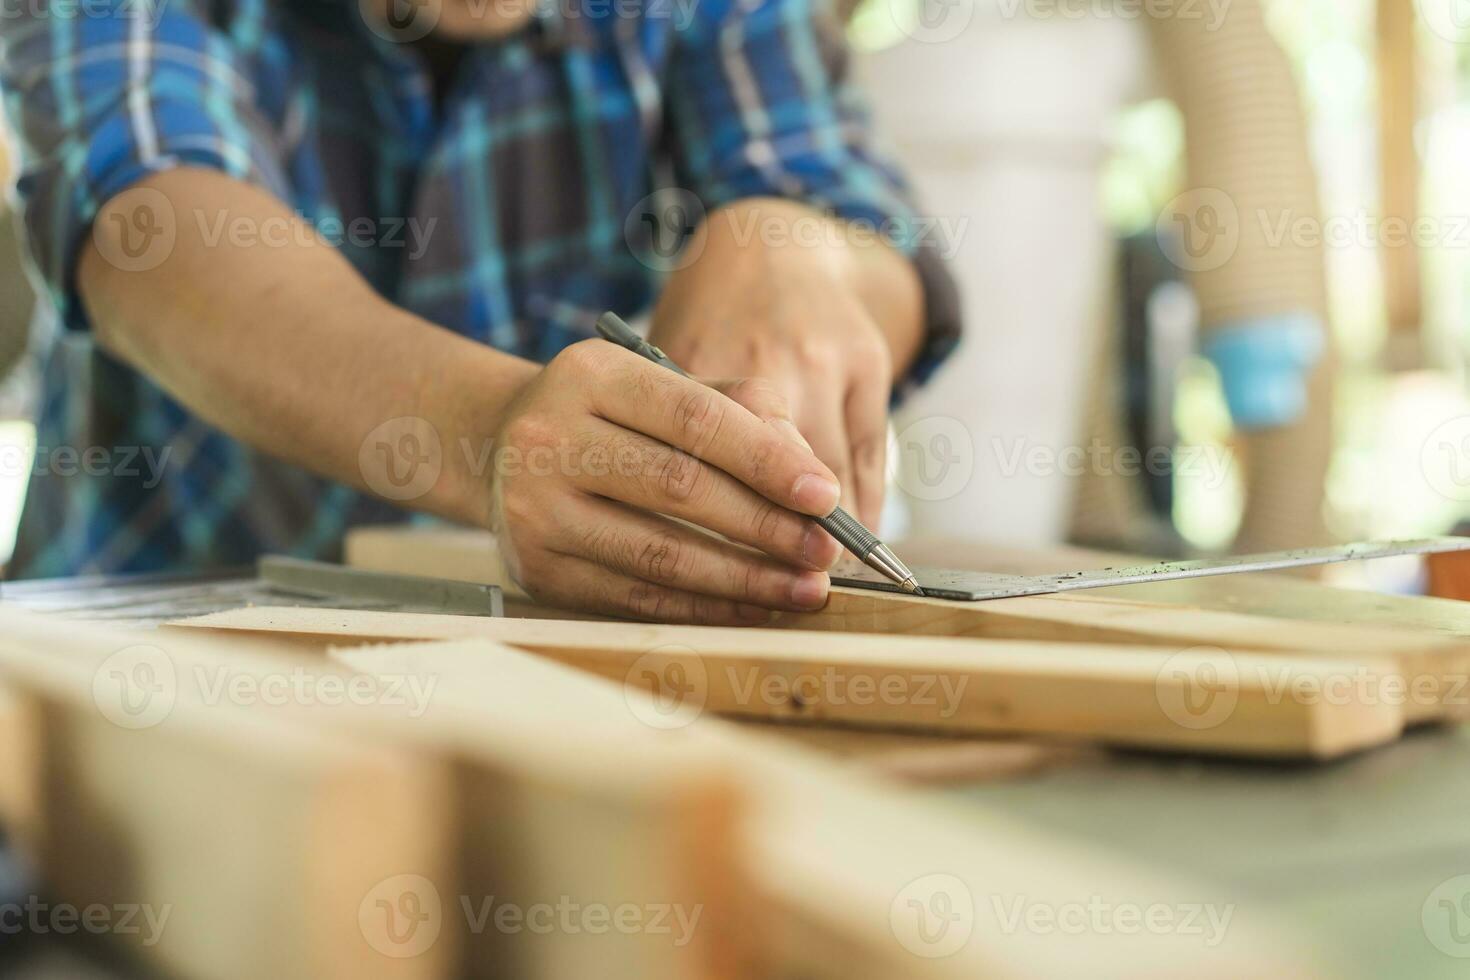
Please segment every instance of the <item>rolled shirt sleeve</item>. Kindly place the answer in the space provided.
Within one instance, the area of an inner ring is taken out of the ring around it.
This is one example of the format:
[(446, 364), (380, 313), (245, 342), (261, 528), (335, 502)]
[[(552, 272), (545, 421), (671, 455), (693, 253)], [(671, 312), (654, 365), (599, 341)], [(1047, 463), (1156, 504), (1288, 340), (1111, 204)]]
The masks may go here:
[[(68, 328), (85, 329), (89, 324), (76, 292), (76, 271), (81, 245), (103, 203), (150, 174), (183, 165), (210, 167), (280, 192), (284, 186), (275, 149), (238, 59), (247, 56), (238, 42), (204, 20), (191, 4), (178, 0), (126, 0), (52, 4), (36, 0), (9, 19), (0, 37), (0, 82), (19, 157), (17, 192), (31, 256)], [(228, 26), (249, 33), (249, 14)]]
[(915, 262), (925, 297), (925, 336), (917, 362), (898, 386), (898, 395), (926, 379), (959, 342), (960, 298), (941, 257), (946, 248), (941, 224), (918, 211), (901, 174), (875, 150), (867, 108), (859, 90), (848, 81), (848, 53), (834, 14), (819, 0), (703, 0), (691, 24), (681, 32), (672, 61), (668, 93), (672, 149), (681, 180), (710, 210), (743, 198), (770, 196), (799, 200), (881, 237)]

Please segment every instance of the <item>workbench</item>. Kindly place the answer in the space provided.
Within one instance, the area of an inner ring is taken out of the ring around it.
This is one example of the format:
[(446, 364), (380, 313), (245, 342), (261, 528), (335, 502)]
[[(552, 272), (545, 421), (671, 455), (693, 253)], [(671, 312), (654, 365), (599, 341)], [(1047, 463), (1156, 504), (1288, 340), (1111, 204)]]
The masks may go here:
[[(1436, 896), (1455, 900), (1463, 941), (1448, 946), (1460, 956), (1449, 956), (1427, 939), (1421, 913), (1431, 892), (1448, 880), (1470, 871), (1470, 725), (1435, 725), (1414, 730), (1393, 745), (1324, 765), (1272, 764), (1113, 751), (1073, 765), (1054, 766), (1018, 779), (945, 787), (945, 797), (979, 803), (1045, 829), (1106, 849), (1137, 863), (1176, 871), (1215, 890), (1201, 901), (1264, 904), (1333, 966), (1333, 975), (1350, 980), (1391, 977), (1440, 980), (1470, 976), (1470, 880)], [(1071, 549), (1043, 554), (1004, 549), (1000, 560), (1020, 573), (1068, 564), (1080, 568), (1114, 558)], [(1227, 584), (1205, 580), (1135, 588), (1128, 594), (1166, 596), (1183, 602), (1199, 590)], [(1434, 602), (1442, 617), (1433, 624), (1447, 632), (1460, 632), (1470, 621), (1450, 604)], [(995, 554), (997, 549), (970, 548), (959, 558), (968, 567)], [(1289, 601), (1291, 585), (1272, 576), (1242, 576), (1239, 580), (1282, 584), (1283, 601)], [(903, 553), (939, 553), (943, 543), (925, 542)]]
[[(1246, 764), (1116, 752), (1094, 764), (1049, 769), (1017, 780), (947, 787), (944, 796), (978, 803), (1043, 829), (1081, 840), (1134, 862), (1179, 873), (1208, 888), (1200, 901), (1262, 906), (1333, 966), (1332, 976), (1352, 980), (1398, 977), (1435, 980), (1466, 977), (1470, 964), (1437, 949), (1426, 936), (1420, 915), (1431, 892), (1447, 880), (1470, 872), (1470, 729), (1459, 727), (1418, 730), (1392, 746), (1324, 766)], [(1449, 948), (1470, 956), (1470, 934)], [(1452, 888), (1450, 897), (1460, 903), (1470, 891), (1469, 880), (1464, 888)]]
[[(1278, 766), (1112, 752), (1077, 765), (1032, 771), (1003, 780), (991, 778), (933, 788), (931, 793), (957, 805), (973, 802), (1116, 853), (1130, 861), (1175, 871), (1212, 887), (1201, 901), (1265, 904), (1316, 949), (1341, 980), (1411, 977), (1415, 980), (1459, 980), (1466, 975), (1466, 961), (1443, 954), (1425, 938), (1420, 913), (1427, 896), (1440, 883), (1470, 869), (1470, 730), (1424, 730), (1389, 748), (1326, 767)], [(7, 975), (22, 980), (59, 980), (62, 976), (122, 980), (126, 975), (98, 965), (61, 943), (42, 943), (21, 961), (7, 964)]]
[[(1207, 890), (1198, 901), (1252, 909), (1252, 916), (1276, 919), (1343, 978), (1402, 976), (1425, 980), (1466, 976), (1470, 954), (1470, 877), (1463, 889), (1439, 887), (1470, 869), (1470, 727), (1445, 723), (1418, 728), (1397, 743), (1327, 764), (1270, 763), (1101, 749), (1074, 751), (1036, 740), (937, 740), (932, 744), (989, 743), (1002, 755), (1023, 747), (1038, 750), (1037, 763), (955, 777), (920, 791), (961, 807), (972, 804), (1144, 866), (1179, 874)], [(5, 599), (85, 618), (89, 602), (110, 622), (149, 626), (171, 618), (263, 601), (247, 578), (229, 574), (190, 586), (150, 579), (127, 586), (115, 582), (23, 584), (4, 588)], [(998, 548), (960, 556), (967, 566), (1019, 573), (1056, 569), (1060, 562), (1111, 562), (1117, 557), (1064, 550), (1038, 556)], [(1447, 926), (1452, 912), (1462, 933), (1440, 933), (1438, 947), (1425, 932), (1424, 915), (1435, 916)], [(919, 543), (902, 549), (922, 564), (942, 547), (949, 563), (957, 560), (952, 547)], [(1435, 628), (1458, 634), (1466, 625), (1447, 605)], [(839, 728), (821, 735), (840, 756), (845, 735)], [(1208, 583), (1176, 583), (1173, 590), (1209, 588)], [(793, 730), (792, 736), (811, 742), (809, 730)]]

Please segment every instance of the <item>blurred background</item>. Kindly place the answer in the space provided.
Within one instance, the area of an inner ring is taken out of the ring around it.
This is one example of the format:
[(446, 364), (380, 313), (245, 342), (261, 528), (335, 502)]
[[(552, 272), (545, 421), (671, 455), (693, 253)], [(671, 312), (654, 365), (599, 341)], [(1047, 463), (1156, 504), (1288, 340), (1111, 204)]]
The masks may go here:
[[(909, 0), (867, 0), (842, 12), (885, 139), (911, 173), (964, 290), (969, 333), (959, 354), (896, 416), (888, 534), (946, 535), (1038, 546), (1066, 541), (1166, 555), (1278, 548), (1346, 539), (1447, 533), (1470, 514), (1470, 404), (1464, 381), (1470, 308), (1470, 3), (1458, 0)], [(32, 303), (8, 213), (0, 217), (0, 566), (9, 555), (34, 449), (35, 365), (53, 333), (49, 309)], [(1333, 570), (1348, 583), (1412, 590), (1417, 564), (1384, 562)]]
[[(966, 293), (969, 335), (957, 360), (897, 419), (897, 479), (911, 533), (939, 534), (958, 527), (979, 538), (1035, 545), (1065, 540), (1157, 554), (1266, 550), (1338, 540), (1447, 533), (1470, 511), (1470, 407), (1464, 382), (1470, 247), (1466, 90), (1470, 5), (1454, 0), (1221, 0), (1217, 3), (994, 0), (915, 7), (906, 0), (869, 0), (850, 22), (881, 122), (936, 213), (969, 217), (954, 262)], [(1414, 590), (1420, 563), (1409, 560), (1334, 567), (1336, 582)], [(969, 431), (975, 455), (967, 486), (925, 495), (925, 473)]]

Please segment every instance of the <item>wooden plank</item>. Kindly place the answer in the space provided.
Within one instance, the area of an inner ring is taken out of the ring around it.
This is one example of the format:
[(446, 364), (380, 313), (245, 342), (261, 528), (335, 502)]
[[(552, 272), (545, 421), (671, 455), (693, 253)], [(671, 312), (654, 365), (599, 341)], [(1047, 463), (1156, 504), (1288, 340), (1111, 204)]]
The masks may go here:
[[(671, 730), (647, 722), (668, 706), (554, 663), (471, 640), (445, 644), (402, 644), (333, 653), (359, 669), (399, 676), (416, 671), (438, 679), (443, 703), (457, 705), (464, 726), (493, 729), (500, 714), (551, 716), (579, 742), (587, 738), (633, 758), (668, 741), (698, 743), (729, 762), (749, 785), (742, 838), (767, 918), (780, 926), (774, 945), (783, 975), (854, 980), (890, 980), (894, 977), (1056, 977), (1084, 971), (1096, 977), (1234, 977), (1263, 971), (1273, 975), (1309, 975), (1315, 971), (1250, 903), (1139, 870), (1066, 840), (1039, 835), (975, 806), (964, 813), (858, 775), (834, 772), (824, 758), (749, 736), (705, 717)], [(1093, 926), (1056, 928), (1028, 915), (1037, 909), (1062, 918), (1083, 907), (1182, 909), (1212, 902), (1231, 903), (1233, 917), (1216, 944), (1179, 931)]]
[(525, 596), (505, 570), (494, 535), (484, 530), (458, 527), (419, 527), (408, 525), (354, 527), (347, 533), (344, 543), (344, 564), (362, 569), (477, 582), (498, 585), (510, 595)]
[(1061, 741), (1026, 741), (1004, 738), (945, 735), (792, 724), (749, 724), (744, 727), (748, 734), (782, 743), (795, 743), (842, 766), (916, 785), (955, 785), (974, 786), (984, 782), (1005, 782), (1059, 768), (1095, 764), (1108, 757), (1106, 751)]
[(1470, 604), (1446, 598), (1397, 595), (1333, 587), (1295, 578), (1272, 575), (1241, 575), (1219, 580), (1219, 588), (1207, 589), (1202, 581), (1184, 581), (1098, 590), (1098, 598), (1118, 598), (1167, 603), (1271, 617), (1315, 622), (1390, 627), (1414, 632), (1425, 637), (1470, 639)]
[[(1230, 576), (1203, 583), (1182, 583), (1195, 598), (1187, 608), (1091, 593), (1028, 597), (972, 603), (920, 598), (856, 589), (833, 589), (828, 605), (820, 612), (780, 614), (772, 625), (807, 630), (1161, 646), (1177, 649), (1200, 645), (1333, 659), (1394, 660), (1410, 688), (1401, 701), (1407, 723), (1470, 717), (1470, 638), (1443, 636), (1441, 631), (1399, 628), (1425, 607), (1391, 604), (1395, 612), (1375, 615), (1367, 611), (1387, 600), (1299, 583), (1294, 593), (1282, 585), (1280, 595), (1302, 596), (1303, 620), (1284, 625), (1280, 615), (1249, 616), (1249, 606), (1285, 614), (1291, 602), (1271, 599), (1274, 585), (1234, 586), (1230, 583), (1247, 576)], [(493, 536), (481, 530), (456, 529), (374, 528), (356, 529), (348, 535), (348, 558), (371, 568), (510, 585), (499, 560)], [(972, 546), (951, 552), (950, 563), (985, 564), (986, 550)], [(1249, 596), (1242, 611), (1232, 611), (1235, 600), (1221, 600), (1226, 609), (1207, 609), (1213, 588), (1222, 596)], [(521, 604), (510, 607), (512, 614), (582, 618)], [(1036, 567), (1018, 568), (1018, 553), (1008, 552), (995, 570), (1037, 572)], [(1394, 625), (1366, 626), (1347, 615), (1347, 624), (1330, 622), (1334, 616), (1361, 609), (1365, 620)], [(933, 544), (912, 549), (917, 562), (936, 558)], [(1113, 595), (1125, 588), (1156, 589), (1174, 582), (1099, 590)], [(1071, 551), (1064, 556), (1075, 563), (1080, 555)]]
[[(593, 975), (620, 980), (722, 980), (751, 975), (746, 956), (761, 935), (729, 931), (741, 893), (732, 865), (735, 801), (716, 761), (686, 745), (667, 743), (642, 768), (626, 772), (626, 755), (555, 723), (534, 696), (521, 691), (516, 712), (502, 711), (470, 739), (452, 711), (439, 712), (433, 685), (378, 684), (319, 657), (306, 658), (266, 644), (223, 640), (200, 633), (160, 632), (145, 635), (175, 676), (178, 703), (168, 718), (214, 691), (279, 691), (282, 678), (295, 684), (288, 695), (257, 698), (233, 713), (351, 746), (353, 752), (411, 761), (414, 772), (439, 773), (442, 793), (378, 777), (366, 782), (351, 814), (323, 813), (332, 825), (318, 823), (282, 845), (265, 808), (282, 795), (205, 752), (188, 764), (210, 769), (159, 789), (138, 771), (159, 756), (167, 774), (186, 765), (169, 756), (195, 748), (174, 734), (162, 748), (141, 757), (107, 725), (100, 725), (64, 759), (48, 758), (48, 767), (86, 767), (68, 781), (90, 790), (110, 772), (116, 808), (147, 810), (148, 826), (132, 827), (121, 855), (150, 880), (175, 864), (193, 867), (195, 893), (209, 888), (217, 853), (233, 853), (234, 843), (179, 824), (216, 816), (177, 797), (194, 784), (244, 816), (217, 820), (223, 832), (239, 833), (238, 820), (247, 818), (281, 853), (250, 849), (252, 874), (290, 888), (279, 862), (303, 860), (295, 851), (314, 842), (320, 852), (379, 873), (375, 883), (356, 889), (349, 912), (358, 947), (390, 948), (410, 962), (434, 965), (438, 975), (511, 976), (540, 980)], [(0, 614), (8, 642), (0, 644), (0, 676), (9, 658), (61, 653), (66, 668), (88, 670), (118, 645), (117, 634), (65, 621)], [(435, 863), (394, 849), (392, 822), (378, 826), (379, 796), (392, 808), (433, 806), (445, 823), (440, 843), (457, 856)], [(426, 911), (429, 950), (394, 945), (399, 928), (386, 916), (407, 901)], [(266, 774), (296, 769), (300, 752), (230, 741), (231, 751), (250, 752), (247, 768)], [(100, 848), (116, 836), (62, 821), (45, 862), (56, 865), (63, 842), (89, 831)], [(236, 901), (238, 928), (257, 942), (266, 921), (256, 914), (259, 900)], [(227, 878), (208, 901), (229, 902), (239, 891)], [(644, 926), (628, 931), (602, 917), (633, 914)], [(320, 896), (321, 915), (342, 911), (333, 896)], [(677, 928), (702, 913), (711, 916), (696, 932)], [(388, 904), (381, 913), (371, 905), (359, 916), (365, 896)], [(646, 928), (654, 915), (668, 918), (669, 929)], [(397, 976), (352, 965), (356, 976)], [(152, 844), (155, 835), (176, 845), (167, 853)], [(163, 799), (135, 801), (148, 790)]]
[(854, 589), (834, 589), (825, 609), (814, 613), (779, 614), (773, 625), (804, 630), (1036, 640), (1059, 642), (1149, 645), (1176, 649), (1205, 645), (1298, 657), (1374, 661), (1390, 658), (1409, 686), (1402, 700), (1406, 722), (1470, 716), (1470, 642), (1391, 628), (1292, 621), (1143, 602), (1078, 595), (1039, 596), (970, 603), (894, 595)]
[(1401, 222), (1400, 229), (1391, 239), (1379, 243), (1389, 335), (1388, 353), (1392, 369), (1416, 369), (1422, 366), (1419, 338), (1423, 314), (1420, 252), (1416, 236), (1411, 233), (1419, 216), (1420, 163), (1415, 137), (1419, 103), (1417, 63), (1418, 22), (1414, 0), (1377, 0), (1376, 23), (1377, 33), (1379, 169), (1382, 219)]
[[(666, 957), (615, 956), (589, 931), (570, 944), (524, 934), (487, 936), (502, 952), (494, 974), (472, 960), (466, 972), (480, 975), (678, 977), (778, 975), (828, 978), (1055, 976), (1084, 962), (1098, 976), (1175, 976), (1182, 962), (1201, 978), (1259, 973), (1265, 965), (1310, 974), (1266, 924), (1237, 914), (1212, 944), (1195, 932), (1150, 933), (1137, 928), (1138, 912), (1156, 907), (1177, 916), (1231, 897), (1198, 892), (978, 814), (962, 823), (879, 785), (838, 779), (819, 763), (796, 763), (727, 733), (706, 737), (701, 722), (668, 731), (647, 724), (659, 707), (643, 695), (483, 641), (431, 646), (401, 644), (376, 651), (387, 680), (433, 682), (432, 709), (416, 717), (397, 710), (341, 710), (315, 699), (233, 708), (196, 703), (196, 668), (228, 666), (224, 681), (259, 679), (304, 662), (193, 634), (167, 633), (152, 637), (180, 676), (178, 700), (164, 722), (143, 731), (158, 736), (140, 755), (107, 730), (70, 744), (52, 781), (86, 787), (111, 820), (82, 851), (157, 884), (159, 869), (193, 861), (193, 890), (230, 891), (218, 866), (198, 849), (257, 857), (248, 840), (216, 846), (216, 827), (272, 838), (262, 796), (280, 801), (271, 774), (303, 767), (302, 738), (317, 734), (375, 758), (397, 754), (380, 735), (413, 749), (417, 769), (433, 767), (423, 748), (454, 749), (460, 763), (486, 755), (475, 771), (516, 773), (516, 781), (486, 779), (461, 798), (464, 893), (489, 883), (508, 885), (519, 902), (565, 894), (639, 903), (649, 896), (700, 899), (710, 919), (687, 948), (718, 949), (775, 923), (773, 969), (724, 970), (730, 961), (695, 958), (686, 971), (662, 972)], [(60, 622), (0, 614), (0, 675), (26, 677), (46, 705), (84, 703), (93, 690), (75, 682), (95, 679), (118, 635)], [(633, 789), (687, 790), (726, 766), (739, 777), (735, 789), (753, 802), (727, 839), (728, 808), (672, 810), (649, 825), (643, 807), (621, 805)], [(1072, 931), (1029, 925), (1028, 907), (1052, 915), (1091, 907), (1134, 909), (1134, 927)], [(144, 766), (160, 766), (245, 818), (172, 794), (152, 805), (136, 780)], [(352, 820), (317, 824), (336, 835), (302, 837), (362, 860), (380, 841), (355, 838)], [(709, 866), (731, 856), (754, 881), (760, 902), (723, 899), (721, 888), (739, 884)], [(682, 890), (644, 890), (662, 879), (644, 877), (643, 862), (684, 874)], [(234, 902), (234, 913), (259, 943), (259, 914), (254, 902)], [(379, 833), (376, 804), (353, 797), (357, 824)], [(274, 741), (236, 738), (235, 726), (269, 725)], [(379, 780), (372, 792), (417, 801), (410, 787)], [(282, 886), (281, 868), (262, 858), (254, 872)], [(426, 867), (422, 856), (396, 854), (395, 871)], [(958, 925), (940, 899), (965, 901)], [(730, 845), (715, 855), (696, 845), (713, 837)], [(669, 940), (644, 933), (639, 945), (668, 947)], [(658, 848), (608, 846), (630, 844), (629, 832)], [(958, 950), (935, 949), (948, 935), (960, 939)], [(592, 969), (550, 973), (550, 963)], [(215, 741), (245, 756), (239, 766)], [(940, 927), (921, 931), (916, 912)], [(135, 846), (140, 833), (154, 846)]]
[[(1399, 635), (1392, 640), (1377, 632), (1363, 634), (1358, 641), (1365, 646), (1343, 646), (1343, 651), (1377, 648), (1370, 644), (1394, 644), (1404, 649), (1401, 667), (1411, 679), (1429, 677), (1442, 690), (1439, 714), (1411, 704), (1406, 715), (1410, 721), (1465, 717), (1470, 694), (1465, 685), (1466, 666), (1458, 644), (1470, 641), (1470, 604), (1430, 597), (1397, 595), (1332, 587), (1300, 576), (1258, 573), (1103, 588), (1082, 595), (1056, 598), (1139, 601), (1211, 611), (1352, 628), (1373, 627), (1391, 628)], [(919, 564), (950, 564), (1011, 574), (1038, 574), (1140, 563), (1141, 557), (1068, 548), (1018, 549), (973, 542), (940, 541), (933, 538), (904, 543), (903, 553)], [(1313, 634), (1328, 652), (1341, 643), (1354, 643), (1348, 630)]]
[(110, 632), (3, 610), (0, 614), (0, 680), (37, 707), (43, 760), (39, 836), (28, 842), (54, 901), (116, 910), (108, 941), (150, 973), (201, 978), (425, 978), (449, 976), (455, 950), (447, 941), (408, 959), (385, 954), (371, 945), (358, 916), (366, 895), (381, 882), (412, 866), (449, 883), (447, 770), (388, 746), (270, 718), (224, 699), (210, 704), (187, 672), (145, 634)]
[[(1470, 639), (1470, 604), (1431, 597), (1398, 595), (1334, 587), (1297, 575), (1252, 573), (1229, 576), (1180, 580), (1090, 590), (1087, 597), (1152, 602), (1226, 612), (1314, 622), (1394, 627), (1415, 632), (1426, 639), (1458, 637)], [(940, 541), (930, 538), (903, 542), (902, 551), (913, 563), (943, 565), (1023, 575), (1046, 574), (1064, 570), (1083, 570), (1144, 563), (1148, 558), (1073, 548), (1018, 549), (973, 542)]]
[(39, 707), (34, 700), (23, 696), (12, 686), (0, 684), (0, 826), (7, 839), (23, 849), (33, 852), (39, 841), (41, 828), (41, 769), (40, 718)]
[(1388, 662), (1304, 660), (1239, 651), (1122, 647), (720, 628), (490, 618), (298, 608), (254, 607), (180, 621), (174, 626), (321, 637), (322, 644), (478, 637), (520, 647), (630, 686), (652, 688), (677, 683), (692, 691), (704, 712), (786, 720), (963, 732), (997, 732), (1077, 736), (1125, 745), (1245, 755), (1329, 758), (1395, 739), (1402, 729), (1402, 706), (1378, 694), (1393, 671)]

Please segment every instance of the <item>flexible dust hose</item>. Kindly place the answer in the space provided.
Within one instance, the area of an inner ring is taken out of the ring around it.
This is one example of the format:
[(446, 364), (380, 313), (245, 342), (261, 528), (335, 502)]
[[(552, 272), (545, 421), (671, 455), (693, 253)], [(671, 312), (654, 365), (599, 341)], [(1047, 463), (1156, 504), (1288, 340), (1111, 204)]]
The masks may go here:
[[(1236, 549), (1267, 550), (1317, 543), (1326, 538), (1321, 511), (1332, 437), (1332, 391), (1321, 214), (1304, 117), (1288, 58), (1269, 33), (1259, 0), (1235, 0), (1219, 20), (1199, 13), (1201, 4), (1168, 0), (1148, 22), (1159, 66), (1184, 116), (1188, 166), (1184, 232), (1194, 233), (1193, 254), (1184, 253), (1201, 306), (1202, 350), (1219, 368), (1234, 421), (1242, 436), (1247, 503)], [(1232, 244), (1222, 220), (1234, 223), (1239, 238)]]
[(33, 300), (31, 288), (26, 276), (20, 239), (11, 214), (0, 203), (0, 385), (20, 362), (27, 348)]
[[(0, 383), (4, 380), (21, 359), (27, 345), (29, 322), (33, 297), (24, 270), (19, 229), (8, 207), (0, 200)], [(4, 134), (0, 132), (0, 188), (8, 187), (11, 174)]]

